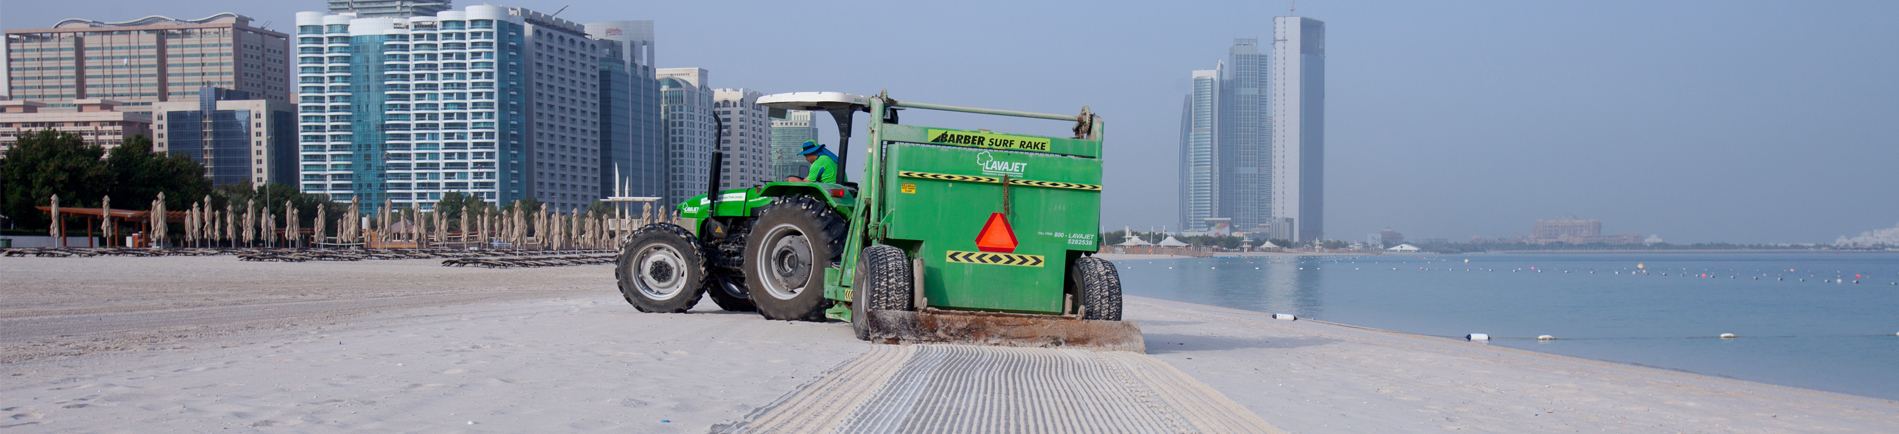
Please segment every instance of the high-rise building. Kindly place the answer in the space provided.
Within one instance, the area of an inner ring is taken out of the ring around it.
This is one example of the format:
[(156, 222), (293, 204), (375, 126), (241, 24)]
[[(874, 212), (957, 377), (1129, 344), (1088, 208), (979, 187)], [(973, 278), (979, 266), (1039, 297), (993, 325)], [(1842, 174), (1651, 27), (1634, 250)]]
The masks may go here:
[(558, 210), (565, 211), (586, 208), (593, 202), (608, 195), (604, 173), (610, 173), (611, 165), (603, 163), (601, 108), (604, 98), (600, 90), (601, 54), (608, 43), (592, 40), (581, 24), (521, 8), (509, 8), (509, 14), (520, 17), (524, 24), (523, 63), (526, 101), (522, 103), (525, 115), (523, 138), (531, 145), (524, 152), (532, 179), (523, 181), (532, 196)]
[(1220, 90), (1218, 153), (1219, 216), (1231, 218), (1235, 230), (1248, 231), (1268, 222), (1271, 216), (1270, 197), (1271, 192), (1270, 157), (1271, 142), (1267, 77), (1267, 55), (1261, 53), (1257, 38), (1234, 39)]
[[(598, 68), (595, 60), (574, 66), (589, 54), (566, 54), (555, 60), (544, 52), (555, 49), (581, 52), (584, 47), (529, 37), (530, 28), (529, 11), (485, 5), (409, 18), (361, 18), (349, 14), (297, 13), (301, 190), (343, 201), (359, 199), (372, 208), (387, 200), (399, 206), (429, 209), (447, 192), (462, 192), (498, 204), (535, 194), (534, 181), (547, 182), (548, 176), (534, 176), (556, 157), (534, 155), (596, 156), (579, 150), (551, 154), (543, 143), (569, 142), (550, 135), (598, 137), (581, 132), (599, 118), (573, 112), (590, 108), (577, 94), (598, 83), (591, 75)], [(561, 103), (538, 97), (539, 109), (529, 104), (528, 95), (559, 92), (578, 102)], [(560, 38), (573, 39), (579, 26), (572, 25)], [(550, 71), (547, 62), (560, 62), (562, 70)], [(561, 89), (548, 84), (563, 79)]]
[(804, 177), (808, 175), (810, 163), (798, 155), (804, 142), (818, 140), (818, 129), (813, 122), (814, 111), (791, 110), (786, 112), (783, 118), (771, 120), (771, 166), (770, 181), (783, 180), (793, 176)]
[(431, 16), (450, 9), (450, 0), (328, 0), (330, 14), (352, 13), (359, 17), (366, 18), (382, 17), (403, 18), (418, 16)]
[(656, 70), (662, 97), (663, 128), (668, 149), (668, 174), (667, 191), (663, 203), (676, 204), (688, 198), (705, 193), (709, 182), (707, 174), (715, 124), (713, 116), (713, 93), (707, 85), (708, 71), (702, 68), (664, 68)]
[(1190, 231), (1206, 231), (1208, 218), (1221, 218), (1236, 230), (1253, 231), (1271, 220), (1270, 195), (1270, 129), (1266, 79), (1266, 56), (1260, 53), (1257, 39), (1236, 39), (1227, 60), (1220, 62), (1215, 69), (1194, 71), (1192, 91), (1183, 110), (1181, 186), (1181, 226)]
[(1192, 72), (1192, 90), (1183, 103), (1180, 143), (1180, 195), (1181, 205), (1180, 224), (1184, 231), (1203, 231), (1207, 229), (1205, 219), (1217, 216), (1220, 207), (1217, 141), (1219, 126), (1218, 112), (1221, 82), (1220, 77), (1225, 66), (1223, 62), (1213, 70), (1196, 70)]
[(183, 98), (189, 101), (203, 85), (246, 91), (259, 99), (290, 102), (288, 38), (285, 34), (251, 26), (249, 17), (227, 12), (196, 20), (186, 20), (155, 16), (124, 22), (104, 22), (80, 19), (61, 20), (51, 28), (6, 30), (6, 56), (0, 58), (5, 74), (0, 77), (0, 94), (15, 100), (42, 102), (53, 108), (71, 106), (72, 100), (106, 98), (124, 103), (119, 110), (145, 112), (152, 103)]
[(589, 36), (600, 41), (604, 49), (600, 56), (600, 94), (602, 98), (600, 112), (602, 189), (609, 193), (620, 191), (632, 196), (661, 197), (666, 194), (667, 146), (662, 134), (658, 82), (656, 78), (653, 21), (612, 21), (585, 24)]
[(154, 150), (185, 155), (205, 167), (205, 176), (216, 186), (246, 183), (261, 184), (270, 182), (292, 185), (298, 184), (299, 159), (296, 106), (287, 102), (253, 98), (245, 92), (205, 87), (191, 100), (175, 100), (152, 105), (155, 126)]
[(717, 149), (723, 153), (720, 174), (720, 187), (724, 189), (751, 187), (769, 182), (771, 164), (770, 121), (768, 108), (756, 103), (758, 97), (763, 96), (762, 92), (741, 88), (714, 89), (714, 104), (718, 115), (725, 129)]
[[(0, 102), (0, 154), (13, 147), (21, 136), (48, 129), (77, 135), (84, 143), (97, 145), (109, 151), (123, 143), (125, 139), (141, 135), (152, 137), (152, 115), (144, 113), (117, 111), (119, 101), (93, 98), (52, 103), (14, 100)], [(68, 107), (48, 107), (56, 104)]]
[(1271, 192), (1272, 213), (1274, 217), (1292, 219), (1294, 241), (1320, 240), (1323, 236), (1324, 67), (1324, 22), (1304, 17), (1275, 17), (1275, 40), (1270, 68), (1272, 129)]

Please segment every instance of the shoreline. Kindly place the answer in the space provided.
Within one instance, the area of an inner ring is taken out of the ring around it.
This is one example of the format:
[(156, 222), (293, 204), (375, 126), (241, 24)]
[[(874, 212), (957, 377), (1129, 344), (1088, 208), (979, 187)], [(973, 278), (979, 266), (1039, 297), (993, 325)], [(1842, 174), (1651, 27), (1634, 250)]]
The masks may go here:
[[(4, 425), (20, 432), (208, 430), (295, 426), (299, 431), (593, 431), (702, 432), (714, 424), (735, 421), (878, 346), (852, 339), (849, 324), (766, 321), (751, 313), (724, 312), (705, 299), (689, 314), (646, 314), (631, 309), (613, 288), (612, 267), (599, 265), (505, 270), (450, 268), (425, 260), (306, 263), (239, 262), (233, 258), (98, 258), (0, 258), (0, 270), (15, 278), (0, 303), (1, 342), (13, 348), (80, 348), (88, 351), (0, 364), (0, 405), (11, 417)], [(1125, 318), (1142, 326), (1149, 357), (1175, 367), (1276, 426), (1292, 432), (1358, 432), (1457, 429), (1520, 432), (1563, 430), (1801, 432), (1826, 429), (1899, 433), (1899, 402), (1313, 320), (1281, 321), (1265, 313), (1127, 295)]]

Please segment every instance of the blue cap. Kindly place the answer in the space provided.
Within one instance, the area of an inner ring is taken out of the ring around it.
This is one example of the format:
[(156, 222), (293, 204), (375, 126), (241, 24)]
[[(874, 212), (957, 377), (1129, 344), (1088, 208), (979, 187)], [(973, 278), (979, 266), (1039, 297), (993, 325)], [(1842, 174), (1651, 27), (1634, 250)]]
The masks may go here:
[(825, 151), (825, 145), (818, 144), (814, 141), (805, 141), (802, 145), (801, 151), (796, 155), (807, 155), (816, 154)]

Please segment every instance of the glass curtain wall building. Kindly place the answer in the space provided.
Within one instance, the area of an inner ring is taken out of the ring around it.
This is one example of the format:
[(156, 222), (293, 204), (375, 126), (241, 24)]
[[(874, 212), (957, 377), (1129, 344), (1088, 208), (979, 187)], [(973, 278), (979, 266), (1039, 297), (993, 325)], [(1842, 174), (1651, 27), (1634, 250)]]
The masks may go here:
[(662, 98), (663, 123), (668, 151), (668, 177), (667, 192), (663, 203), (676, 204), (688, 198), (705, 193), (709, 181), (707, 177), (715, 123), (713, 116), (713, 93), (706, 83), (708, 71), (701, 68), (664, 68), (657, 71)]
[(600, 112), (602, 189), (609, 194), (620, 192), (632, 196), (661, 197), (666, 194), (666, 144), (661, 134), (659, 89), (656, 77), (653, 21), (612, 21), (585, 24), (588, 35), (601, 43), (599, 82), (601, 98)]
[(1231, 217), (1234, 230), (1250, 232), (1270, 220), (1270, 151), (1271, 145), (1269, 109), (1266, 81), (1268, 56), (1260, 51), (1258, 39), (1244, 38), (1233, 41), (1220, 92), (1220, 134), (1216, 147), (1219, 151), (1219, 208), (1217, 217)]
[(1220, 124), (1218, 114), (1222, 70), (1226, 67), (1223, 63), (1211, 70), (1195, 70), (1192, 74), (1192, 93), (1187, 95), (1183, 104), (1180, 144), (1180, 217), (1182, 230), (1203, 231), (1207, 229), (1205, 218), (1214, 217), (1220, 208), (1218, 191), (1220, 178), (1217, 174), (1217, 138)]
[(523, 69), (526, 26), (520, 11), (491, 6), (472, 6), (463, 11), (446, 11), (431, 17), (397, 18), (359, 18), (349, 14), (327, 15), (316, 11), (297, 14), (300, 171), (302, 191), (345, 201), (359, 199), (372, 210), (388, 200), (399, 207), (429, 209), (447, 192), (463, 192), (496, 204), (521, 198), (531, 192), (524, 129), (532, 123), (525, 102), (529, 81)]
[(813, 111), (792, 110), (785, 113), (783, 117), (771, 120), (771, 168), (770, 179), (774, 181), (783, 180), (790, 176), (805, 177), (808, 173), (810, 164), (797, 154), (801, 149), (804, 141), (818, 141), (818, 129), (813, 123)]
[(197, 94), (197, 101), (173, 101), (154, 104), (154, 150), (184, 155), (204, 165), (206, 177), (216, 186), (249, 183), (258, 185), (270, 182), (294, 185), (298, 183), (298, 156), (295, 106), (281, 101), (255, 99), (246, 92), (204, 86)]
[(1271, 107), (1273, 143), (1271, 213), (1281, 220), (1290, 219), (1293, 241), (1315, 241), (1323, 238), (1324, 71), (1324, 22), (1304, 17), (1275, 17), (1275, 37), (1271, 70)]

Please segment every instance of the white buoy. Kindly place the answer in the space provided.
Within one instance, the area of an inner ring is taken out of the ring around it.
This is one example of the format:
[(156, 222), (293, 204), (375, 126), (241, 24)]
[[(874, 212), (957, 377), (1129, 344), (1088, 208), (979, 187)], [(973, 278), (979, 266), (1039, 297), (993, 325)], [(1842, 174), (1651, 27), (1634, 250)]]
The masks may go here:
[(1297, 319), (1295, 315), (1289, 314), (1283, 314), (1277, 313), (1272, 315), (1273, 319), (1288, 321), (1294, 321)]
[(1536, 338), (1539, 340), (1554, 340), (1557, 338), (1551, 335), (1541, 335)]
[(1491, 338), (1487, 334), (1477, 333), (1465, 335), (1465, 338), (1469, 341), (1487, 341)]
[(1719, 335), (1720, 338), (1729, 339), (1738, 337), (1735, 334), (1731, 333), (1723, 333)]

